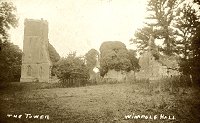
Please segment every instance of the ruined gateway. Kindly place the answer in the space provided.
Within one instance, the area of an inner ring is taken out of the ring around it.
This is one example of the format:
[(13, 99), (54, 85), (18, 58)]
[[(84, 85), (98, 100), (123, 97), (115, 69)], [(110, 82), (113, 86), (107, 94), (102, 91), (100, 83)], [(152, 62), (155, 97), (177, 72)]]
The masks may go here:
[(25, 19), (24, 26), (24, 34), (23, 49), (22, 64), (21, 69), (21, 77), (20, 82), (49, 82), (50, 76), (50, 68), (51, 64), (49, 56), (48, 47), (48, 23), (46, 20), (40, 19), (42, 20)]

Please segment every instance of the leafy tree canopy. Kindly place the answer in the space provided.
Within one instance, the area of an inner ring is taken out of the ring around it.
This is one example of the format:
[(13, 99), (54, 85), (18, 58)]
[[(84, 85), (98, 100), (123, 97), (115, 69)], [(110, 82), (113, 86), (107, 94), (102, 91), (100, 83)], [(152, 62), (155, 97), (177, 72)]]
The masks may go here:
[(89, 50), (85, 55), (86, 63), (87, 67), (91, 70), (94, 70), (92, 69), (96, 66), (98, 55), (99, 57), (99, 52), (97, 50), (93, 49)]
[(7, 41), (2, 43), (2, 48), (0, 52), (0, 80), (1, 82), (6, 81), (19, 81), (21, 73), (22, 52), (17, 45), (14, 45), (14, 44)]
[[(196, 30), (194, 36), (192, 38), (191, 44), (192, 58), (189, 59), (189, 64), (190, 62), (189, 66), (191, 69), (191, 73), (193, 77), (193, 81), (197, 82), (200, 86), (200, 62), (199, 63), (200, 59), (200, 15), (197, 15), (198, 19), (196, 20), (198, 20), (195, 26), (196, 26)], [(200, 1), (196, 0), (194, 0), (194, 3), (198, 4), (198, 8), (200, 8)]]
[(8, 30), (12, 27), (16, 27), (18, 23), (18, 20), (15, 13), (16, 12), (16, 8), (14, 6), (11, 2), (0, 2), (0, 71), (0, 80), (1, 82), (6, 81), (19, 81), (20, 78), (21, 68), (22, 51), (20, 50), (18, 46), (14, 45), (14, 44), (9, 42), (8, 39), (9, 35), (8, 34)]
[(18, 23), (18, 20), (16, 14), (16, 9), (14, 5), (10, 2), (0, 2), (0, 40), (1, 44), (2, 42), (7, 40), (8, 36), (8, 35), (7, 31), (12, 27), (17, 27)]
[(85, 64), (83, 59), (81, 57), (77, 57), (76, 54), (77, 53), (71, 53), (73, 54), (69, 54), (66, 58), (62, 58), (56, 63), (57, 73), (58, 78), (63, 82), (66, 80), (72, 78), (70, 79), (81, 78), (88, 78), (89, 74), (88, 76), (88, 70)]
[(160, 51), (161, 51), (168, 55), (172, 54), (175, 49), (176, 49), (174, 46), (175, 40), (173, 27), (174, 19), (176, 16), (177, 11), (179, 6), (182, 2), (181, 0), (149, 0), (147, 8), (148, 15), (146, 18), (145, 26), (142, 28), (137, 30), (135, 34), (135, 38), (131, 39), (130, 41), (138, 44), (138, 47), (140, 51), (145, 50), (143, 49), (147, 47), (149, 36), (151, 35), (155, 35), (153, 36), (157, 39), (162, 39), (163, 43), (163, 47), (160, 47)]
[(126, 71), (130, 71), (131, 69), (131, 62), (130, 62), (128, 50), (126, 48), (125, 44), (119, 41), (109, 41), (102, 43), (100, 47), (100, 72), (101, 76), (103, 76), (107, 73), (109, 69), (113, 69), (117, 71), (122, 70)]
[(139, 64), (139, 60), (140, 59), (136, 58), (136, 51), (134, 50), (130, 50), (132, 49), (128, 50), (129, 57), (131, 64), (131, 70), (136, 71), (140, 68)]

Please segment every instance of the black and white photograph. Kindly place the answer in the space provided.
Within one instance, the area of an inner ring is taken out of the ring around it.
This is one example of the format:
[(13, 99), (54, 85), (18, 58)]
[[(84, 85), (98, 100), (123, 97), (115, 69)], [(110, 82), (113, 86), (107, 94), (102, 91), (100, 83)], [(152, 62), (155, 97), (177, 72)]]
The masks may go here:
[(0, 0), (0, 123), (200, 123), (200, 0)]

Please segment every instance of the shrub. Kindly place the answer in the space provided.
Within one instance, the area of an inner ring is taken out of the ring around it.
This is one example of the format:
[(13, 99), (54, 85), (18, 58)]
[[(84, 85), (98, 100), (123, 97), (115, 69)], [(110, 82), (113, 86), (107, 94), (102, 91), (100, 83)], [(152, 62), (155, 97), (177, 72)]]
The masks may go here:
[(71, 54), (69, 54), (67, 58), (63, 58), (58, 62), (56, 64), (56, 70), (55, 70), (57, 75), (60, 80), (61, 84), (65, 87), (69, 87), (76, 85), (84, 85), (86, 84), (89, 77), (89, 69), (87, 68), (83, 59), (80, 58), (82, 57), (77, 57), (75, 53)]

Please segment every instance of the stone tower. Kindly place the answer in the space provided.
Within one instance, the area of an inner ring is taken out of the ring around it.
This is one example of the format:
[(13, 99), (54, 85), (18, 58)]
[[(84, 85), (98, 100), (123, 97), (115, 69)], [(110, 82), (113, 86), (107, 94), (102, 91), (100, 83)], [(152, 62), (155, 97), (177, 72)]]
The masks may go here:
[(48, 23), (46, 20), (40, 19), (42, 20), (25, 19), (24, 26), (24, 34), (23, 49), (22, 64), (21, 69), (21, 77), (20, 82), (49, 82), (50, 76), (50, 68), (51, 64), (49, 56), (48, 47)]

